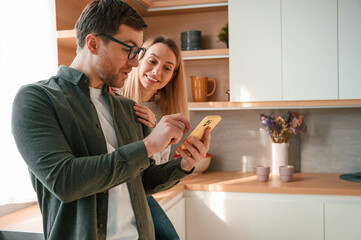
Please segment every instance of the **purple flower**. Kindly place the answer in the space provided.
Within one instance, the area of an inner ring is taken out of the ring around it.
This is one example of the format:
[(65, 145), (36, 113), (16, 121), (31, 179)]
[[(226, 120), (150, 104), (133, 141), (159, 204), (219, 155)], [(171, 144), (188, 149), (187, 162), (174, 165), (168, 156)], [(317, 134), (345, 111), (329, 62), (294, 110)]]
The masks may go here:
[(288, 142), (293, 135), (306, 133), (307, 129), (306, 125), (304, 123), (304, 116), (299, 117), (298, 113), (294, 112), (288, 112), (289, 116), (286, 122), (281, 116), (268, 116), (260, 113), (260, 117), (261, 123), (269, 136), (270, 136), (272, 141), (277, 143)]

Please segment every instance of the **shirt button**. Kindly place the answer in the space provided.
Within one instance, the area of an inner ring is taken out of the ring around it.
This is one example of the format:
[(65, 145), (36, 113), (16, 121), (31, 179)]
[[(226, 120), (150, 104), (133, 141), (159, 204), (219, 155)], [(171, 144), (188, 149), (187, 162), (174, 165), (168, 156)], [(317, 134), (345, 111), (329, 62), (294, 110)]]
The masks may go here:
[(100, 124), (96, 124), (96, 126), (99, 130), (101, 128)]
[(103, 224), (101, 222), (98, 226), (99, 228), (103, 228)]

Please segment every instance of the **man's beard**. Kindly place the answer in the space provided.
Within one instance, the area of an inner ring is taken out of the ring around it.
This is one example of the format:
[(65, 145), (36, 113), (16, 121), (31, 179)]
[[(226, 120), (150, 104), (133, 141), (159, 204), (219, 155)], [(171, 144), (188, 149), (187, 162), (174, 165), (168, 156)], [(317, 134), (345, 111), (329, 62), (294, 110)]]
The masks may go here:
[(112, 87), (119, 87), (115, 85), (117, 85), (117, 81), (118, 77), (116, 74), (112, 74), (106, 71), (101, 70), (98, 72), (100, 80), (104, 82), (104, 84), (105, 84)]
[(107, 60), (102, 59), (94, 66), (96, 66), (95, 69), (98, 75), (100, 80), (105, 84), (109, 86), (114, 87), (121, 88), (123, 85), (123, 81), (118, 80), (118, 71), (117, 73), (113, 65)]

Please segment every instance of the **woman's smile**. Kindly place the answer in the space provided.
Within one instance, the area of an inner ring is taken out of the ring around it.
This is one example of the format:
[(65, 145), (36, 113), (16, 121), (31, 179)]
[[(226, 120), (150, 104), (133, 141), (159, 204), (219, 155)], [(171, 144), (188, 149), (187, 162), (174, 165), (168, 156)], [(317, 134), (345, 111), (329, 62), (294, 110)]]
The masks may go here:
[(151, 76), (146, 74), (147, 79), (151, 82), (156, 83), (161, 82), (155, 78)]

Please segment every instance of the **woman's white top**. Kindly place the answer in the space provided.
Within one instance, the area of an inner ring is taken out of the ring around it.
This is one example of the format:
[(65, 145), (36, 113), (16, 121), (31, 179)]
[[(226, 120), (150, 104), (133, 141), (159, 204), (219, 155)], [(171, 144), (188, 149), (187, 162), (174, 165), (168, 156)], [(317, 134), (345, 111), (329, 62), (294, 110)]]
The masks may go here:
[[(153, 158), (155, 160), (157, 165), (168, 162), (169, 160), (171, 150), (171, 146), (170, 145), (168, 146), (160, 152), (156, 153), (150, 157)], [(157, 103), (156, 101), (152, 101), (148, 102), (145, 102), (141, 104), (149, 108), (155, 115), (157, 122), (159, 122), (163, 116), (164, 115), (161, 109)]]

